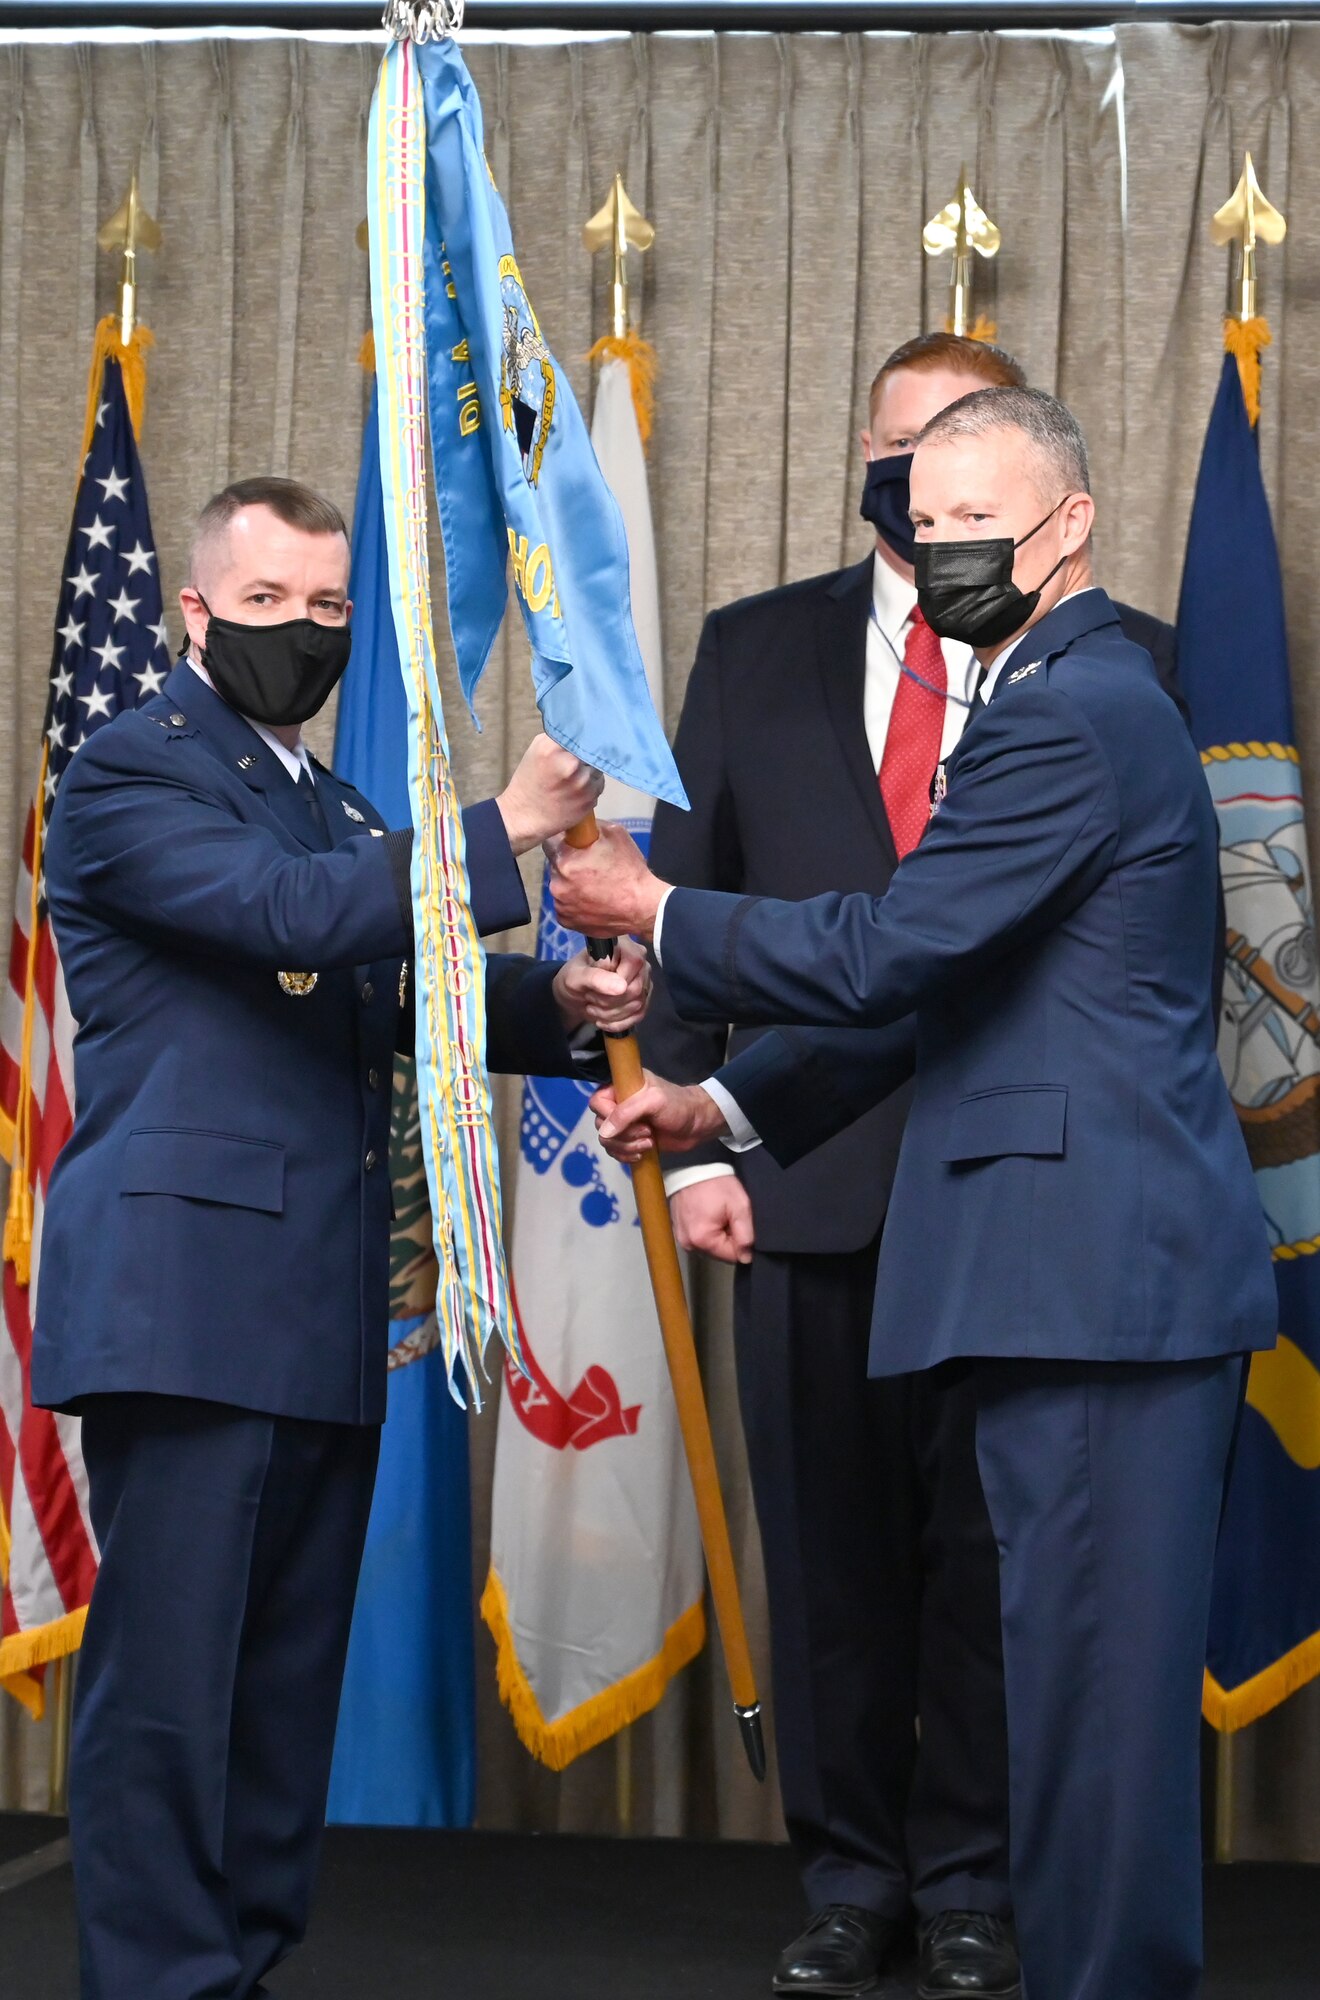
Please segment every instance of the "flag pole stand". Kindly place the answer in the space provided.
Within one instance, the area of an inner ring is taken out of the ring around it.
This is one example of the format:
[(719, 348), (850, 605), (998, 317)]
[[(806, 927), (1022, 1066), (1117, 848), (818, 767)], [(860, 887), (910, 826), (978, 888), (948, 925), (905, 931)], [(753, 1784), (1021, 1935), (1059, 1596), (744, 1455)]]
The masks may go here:
[[(765, 1780), (766, 1762), (761, 1716), (707, 1410), (679, 1260), (658, 1155), (652, 1150), (630, 1168), (642, 1237), (693, 1491), (713, 1603), (745, 1754), (754, 1777)], [(645, 1080), (639, 1045), (633, 1035), (606, 1037), (611, 1080), (621, 1102), (643, 1089)], [(594, 812), (565, 834), (570, 847), (589, 848), (599, 836)], [(588, 940), (588, 949), (599, 958), (613, 955), (614, 941)]]
[(65, 1655), (53, 1663), (54, 1697), (52, 1706), (49, 1775), (49, 1811), (62, 1815), (68, 1811), (68, 1781), (72, 1710), (73, 1678), (73, 1659)]
[(1227, 1730), (1222, 1730), (1217, 1734), (1216, 1758), (1214, 1857), (1216, 1863), (1231, 1864), (1234, 1859), (1235, 1775), (1235, 1734)]

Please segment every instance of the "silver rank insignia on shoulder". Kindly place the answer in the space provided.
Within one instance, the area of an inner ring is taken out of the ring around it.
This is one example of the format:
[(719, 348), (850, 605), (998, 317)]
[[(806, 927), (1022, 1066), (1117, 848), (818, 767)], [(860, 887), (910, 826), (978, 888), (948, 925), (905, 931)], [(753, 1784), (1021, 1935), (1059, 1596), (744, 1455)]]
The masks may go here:
[(319, 974), (314, 972), (278, 971), (277, 976), (279, 985), (284, 992), (293, 997), (305, 997), (313, 991), (318, 982)]
[(372, 837), (384, 838), (384, 830), (373, 826), (368, 829)]
[(341, 801), (346, 816), (354, 823), (365, 824), (365, 816), (358, 810), (346, 801)]
[(930, 812), (932, 817), (937, 813), (947, 793), (947, 775), (945, 762), (941, 761), (937, 766), (931, 785), (930, 796)]
[(1007, 684), (1012, 685), (1037, 672), (1041, 663), (1037, 661), (1019, 668), (1007, 676)]

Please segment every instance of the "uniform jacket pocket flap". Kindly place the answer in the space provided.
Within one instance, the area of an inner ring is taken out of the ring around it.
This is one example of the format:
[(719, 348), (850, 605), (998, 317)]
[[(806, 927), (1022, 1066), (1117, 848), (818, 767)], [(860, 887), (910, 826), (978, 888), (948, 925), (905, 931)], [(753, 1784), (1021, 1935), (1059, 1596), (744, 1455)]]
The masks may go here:
[(281, 1214), (284, 1203), (284, 1147), (271, 1142), (178, 1128), (139, 1129), (130, 1134), (125, 1151), (120, 1187), (124, 1194), (167, 1194)]
[(1060, 1156), (1064, 1151), (1067, 1090), (1057, 1085), (991, 1090), (964, 1098), (954, 1110), (942, 1159), (949, 1164), (1009, 1155)]

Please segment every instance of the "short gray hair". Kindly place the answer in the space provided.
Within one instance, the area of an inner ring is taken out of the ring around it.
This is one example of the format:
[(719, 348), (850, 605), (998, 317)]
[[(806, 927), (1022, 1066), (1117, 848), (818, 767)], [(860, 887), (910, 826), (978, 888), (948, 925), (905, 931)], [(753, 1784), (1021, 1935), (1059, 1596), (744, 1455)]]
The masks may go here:
[(916, 441), (917, 445), (981, 436), (1003, 429), (1015, 429), (1027, 438), (1041, 469), (1040, 491), (1043, 499), (1056, 500), (1070, 492), (1091, 492), (1087, 446), (1077, 419), (1061, 401), (1040, 389), (1014, 386), (991, 386), (974, 391), (941, 410), (923, 429)]

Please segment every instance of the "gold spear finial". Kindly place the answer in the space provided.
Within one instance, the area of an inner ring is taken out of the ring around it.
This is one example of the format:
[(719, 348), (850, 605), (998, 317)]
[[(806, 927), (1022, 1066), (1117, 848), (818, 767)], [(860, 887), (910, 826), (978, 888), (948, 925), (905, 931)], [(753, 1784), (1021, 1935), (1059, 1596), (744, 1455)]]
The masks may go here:
[(617, 339), (625, 339), (629, 330), (628, 291), (626, 252), (630, 246), (642, 252), (649, 250), (655, 241), (655, 229), (628, 197), (620, 174), (616, 173), (612, 187), (605, 203), (583, 227), (583, 245), (592, 255), (610, 245), (613, 251), (612, 309), (612, 334)]
[(953, 199), (934, 215), (923, 229), (922, 241), (925, 252), (932, 257), (952, 254), (949, 308), (945, 330), (959, 335), (986, 338), (993, 338), (994, 328), (983, 321), (974, 321), (972, 312), (973, 252), (986, 260), (995, 257), (1001, 246), (1001, 233), (980, 206), (968, 184), (965, 165), (959, 169), (958, 188)]
[(1241, 244), (1241, 256), (1237, 307), (1233, 316), (1243, 324), (1257, 317), (1257, 277), (1255, 251), (1258, 241), (1273, 245), (1283, 242), (1286, 232), (1286, 219), (1266, 200), (1256, 175), (1251, 155), (1247, 151), (1242, 173), (1231, 197), (1213, 216), (1210, 227), (1213, 241), (1218, 245)]
[(123, 252), (120, 286), (120, 335), (123, 346), (128, 347), (136, 322), (136, 256), (139, 249), (157, 251), (163, 238), (159, 226), (141, 204), (136, 173), (133, 174), (126, 199), (98, 232), (97, 243), (102, 250), (109, 252), (119, 249)]

